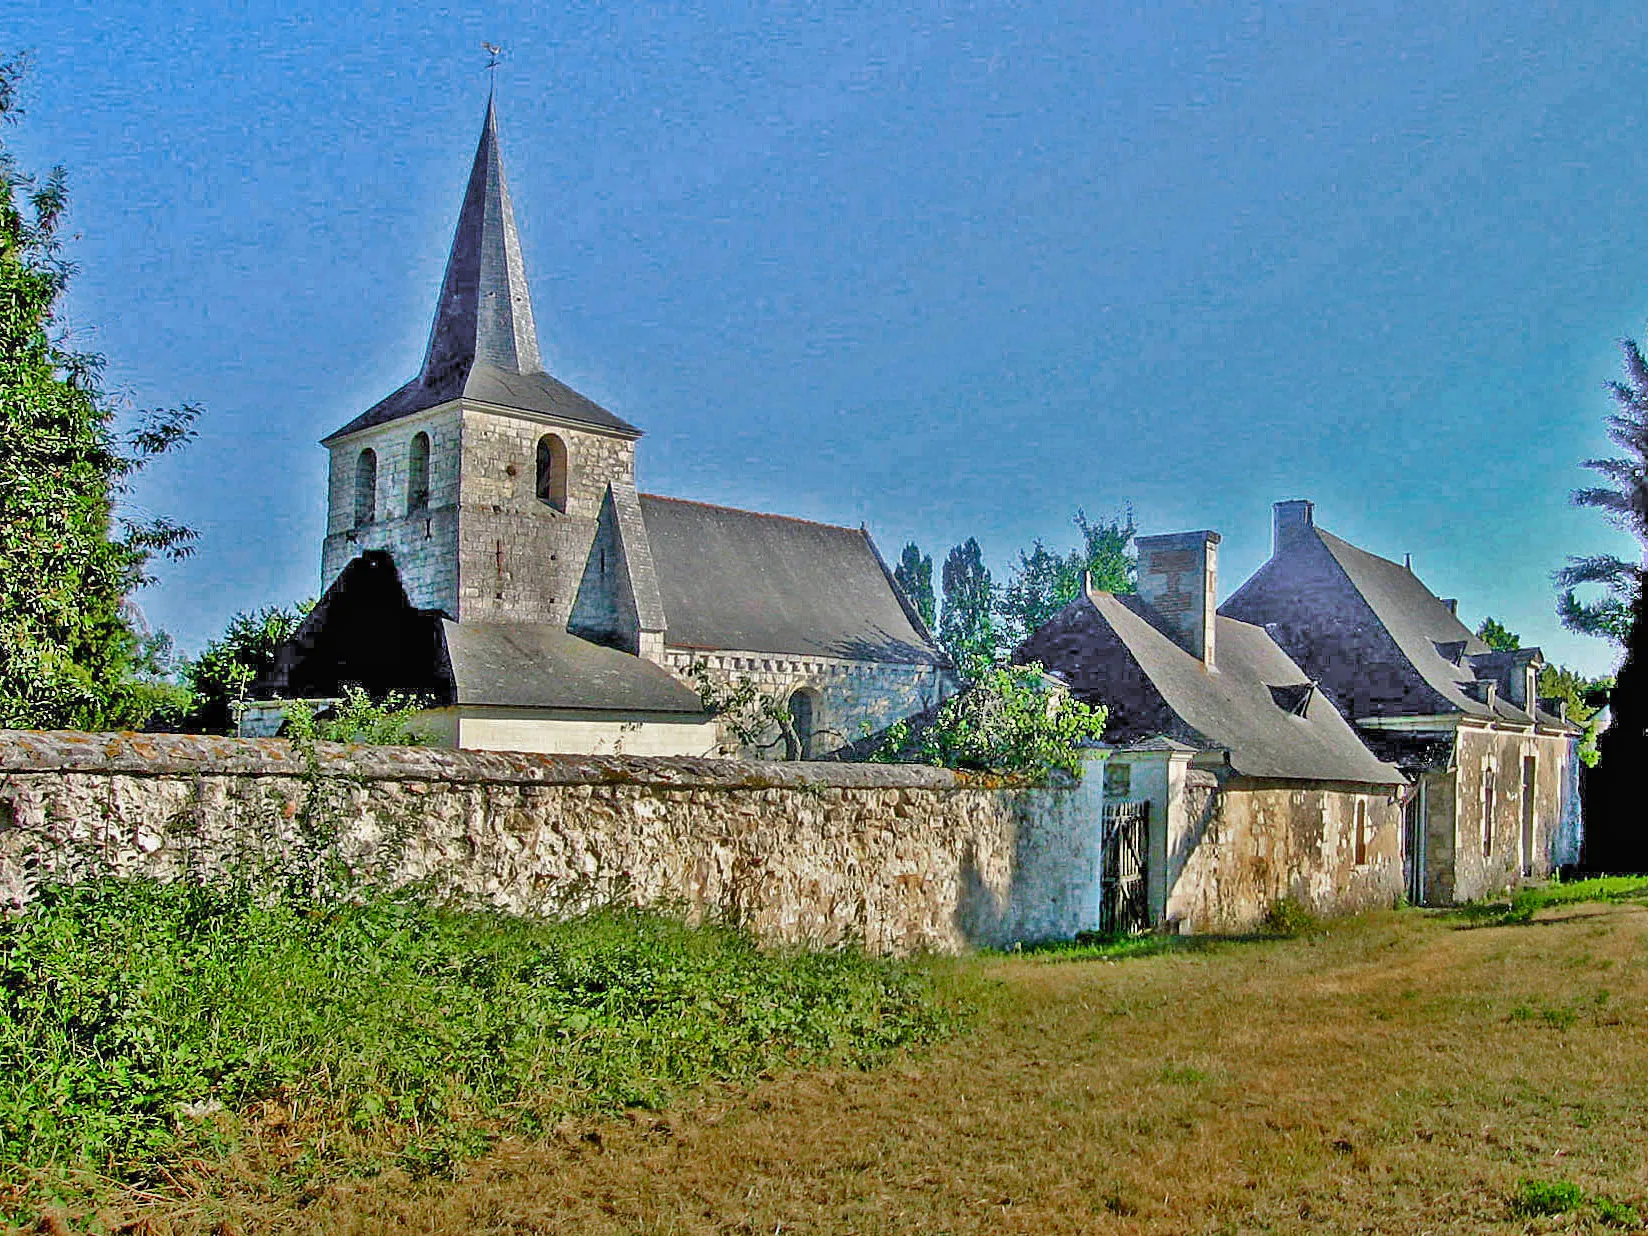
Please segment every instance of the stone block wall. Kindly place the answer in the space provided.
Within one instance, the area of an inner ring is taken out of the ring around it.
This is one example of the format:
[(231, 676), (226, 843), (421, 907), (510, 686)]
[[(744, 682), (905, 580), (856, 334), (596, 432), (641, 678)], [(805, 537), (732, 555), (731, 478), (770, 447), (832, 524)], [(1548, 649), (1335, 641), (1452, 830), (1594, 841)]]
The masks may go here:
[[(1451, 899), (1467, 902), (1501, 895), (1523, 883), (1523, 813), (1530, 808), (1533, 827), (1529, 877), (1545, 879), (1560, 863), (1577, 861), (1573, 855), (1562, 853), (1568, 832), (1564, 818), (1565, 787), (1571, 778), (1566, 762), (1575, 759), (1571, 741), (1564, 736), (1499, 731), (1462, 725), (1457, 732), (1451, 790), (1453, 836), (1441, 838), (1451, 856)], [(1531, 803), (1525, 800), (1523, 789), (1523, 759), (1534, 759), (1534, 791)], [(1492, 781), (1492, 823), (1484, 829), (1485, 786)], [(1490, 845), (1484, 846), (1484, 832), (1490, 832)]]
[[(321, 589), (329, 587), (350, 560), (371, 549), (387, 549), (393, 556), (412, 605), (456, 613), (458, 602), (459, 463), (461, 443), (461, 419), (455, 407), (449, 406), (390, 423), (330, 449), (328, 489), (328, 528), (322, 551)], [(376, 518), (369, 524), (354, 526), (355, 466), (362, 450), (371, 448), (377, 456)], [(420, 431), (430, 437), (428, 505), (424, 510), (408, 509), (411, 443)]]

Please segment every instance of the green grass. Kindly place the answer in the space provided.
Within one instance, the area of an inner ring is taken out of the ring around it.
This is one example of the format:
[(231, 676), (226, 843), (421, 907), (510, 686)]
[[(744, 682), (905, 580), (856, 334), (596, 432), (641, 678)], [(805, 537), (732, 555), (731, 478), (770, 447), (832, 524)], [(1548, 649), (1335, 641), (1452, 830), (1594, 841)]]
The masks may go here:
[(1554, 883), (1520, 889), (1507, 901), (1485, 901), (1462, 906), (1451, 912), (1475, 924), (1491, 926), (1530, 923), (1539, 911), (1557, 906), (1585, 903), (1616, 903), (1648, 900), (1648, 877), (1619, 876), (1597, 878), (1564, 883)]
[(1525, 1218), (1548, 1217), (1591, 1211), (1600, 1222), (1608, 1226), (1630, 1228), (1640, 1227), (1642, 1219), (1634, 1207), (1603, 1196), (1592, 1196), (1571, 1182), (1559, 1180), (1550, 1181), (1524, 1177), (1509, 1201), (1512, 1213)]
[(48, 890), (22, 913), (0, 922), (0, 1179), (30, 1178), (49, 1193), (87, 1176), (141, 1182), (183, 1155), (222, 1157), (270, 1104), (294, 1127), (327, 1130), (398, 1149), (403, 1166), (418, 1176), (475, 1153), (499, 1132), (534, 1132), (565, 1113), (660, 1105), (684, 1087), (712, 1079), (746, 1080), (787, 1064), (873, 1065), (901, 1046), (937, 1039), (965, 1014), (960, 1001), (928, 966), (868, 958), (858, 951), (762, 951), (746, 934), (721, 926), (692, 928), (660, 915), (614, 909), (560, 924), (432, 906), (414, 897), (377, 894), (323, 905), (254, 895), (248, 888), (110, 880)]

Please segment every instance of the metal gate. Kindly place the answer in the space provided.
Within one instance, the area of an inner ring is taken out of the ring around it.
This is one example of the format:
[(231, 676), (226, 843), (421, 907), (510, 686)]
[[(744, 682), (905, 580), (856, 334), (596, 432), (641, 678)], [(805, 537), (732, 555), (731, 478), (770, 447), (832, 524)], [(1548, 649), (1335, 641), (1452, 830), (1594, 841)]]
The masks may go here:
[(1130, 934), (1149, 930), (1150, 921), (1147, 870), (1149, 801), (1106, 803), (1103, 808), (1103, 873), (1101, 889), (1100, 930), (1107, 934)]

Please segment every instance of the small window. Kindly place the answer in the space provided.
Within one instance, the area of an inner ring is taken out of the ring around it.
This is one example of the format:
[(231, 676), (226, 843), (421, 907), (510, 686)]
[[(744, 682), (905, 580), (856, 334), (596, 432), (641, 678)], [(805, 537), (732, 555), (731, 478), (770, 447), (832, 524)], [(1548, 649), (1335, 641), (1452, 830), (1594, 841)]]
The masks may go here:
[(1354, 859), (1356, 866), (1364, 865), (1367, 861), (1367, 801), (1359, 798), (1355, 805), (1355, 834)]
[(1484, 858), (1491, 858), (1493, 853), (1495, 796), (1494, 776), (1496, 771), (1490, 766), (1485, 770), (1482, 799), (1482, 853)]
[(354, 522), (357, 527), (374, 522), (376, 513), (377, 458), (374, 450), (369, 448), (361, 451), (357, 461), (354, 498)]
[(407, 509), (410, 514), (428, 509), (429, 497), (430, 440), (427, 433), (419, 432), (413, 438), (409, 447)]
[(561, 439), (554, 435), (543, 435), (537, 444), (536, 461), (536, 497), (554, 509), (565, 512), (567, 505), (568, 471), (567, 449)]

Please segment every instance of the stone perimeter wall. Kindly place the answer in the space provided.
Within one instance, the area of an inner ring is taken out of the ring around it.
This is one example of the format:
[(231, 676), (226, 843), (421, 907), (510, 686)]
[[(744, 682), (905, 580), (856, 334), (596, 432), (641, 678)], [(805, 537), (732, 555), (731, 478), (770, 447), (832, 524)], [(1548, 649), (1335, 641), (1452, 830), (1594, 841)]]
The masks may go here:
[(771, 942), (829, 944), (855, 938), (874, 952), (943, 951), (1068, 935), (1093, 925), (1096, 830), (1080, 826), (1098, 808), (1082, 805), (1083, 791), (998, 787), (933, 768), (828, 764), (761, 764), (681, 758), (595, 757), (319, 745), (310, 756), (282, 740), (163, 735), (0, 732), (0, 903), (23, 905), (42, 876), (108, 873), (165, 877), (278, 868), (300, 849), (306, 828), (336, 828), (338, 851), (353, 869), (398, 883), (427, 880), (437, 892), (527, 913), (564, 913), (601, 903), (663, 904), (728, 915)]

